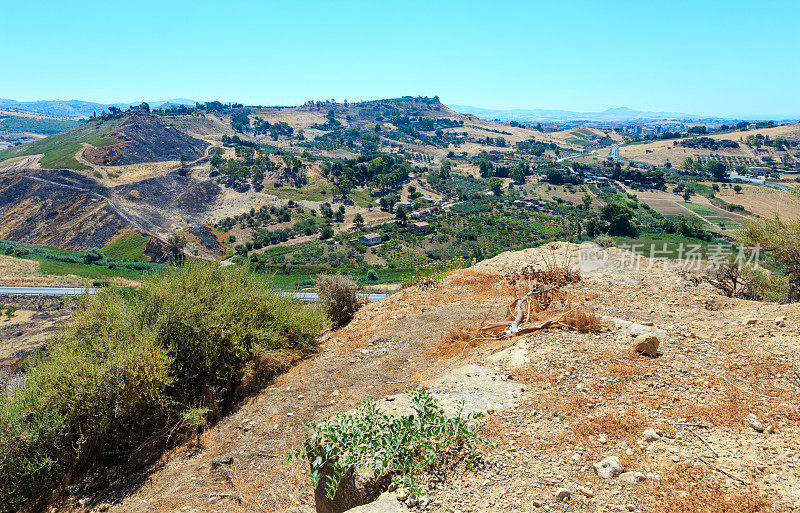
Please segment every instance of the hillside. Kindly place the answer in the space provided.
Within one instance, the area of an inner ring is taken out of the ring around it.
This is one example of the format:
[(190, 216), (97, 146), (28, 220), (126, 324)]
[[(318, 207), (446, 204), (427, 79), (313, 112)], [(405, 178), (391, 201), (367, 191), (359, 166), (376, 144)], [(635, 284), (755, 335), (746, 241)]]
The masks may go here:
[[(703, 144), (692, 147), (686, 145), (686, 141), (698, 140), (698, 137), (677, 139), (622, 145), (619, 149), (619, 158), (655, 165), (662, 166), (668, 161), (677, 168), (687, 157), (696, 160), (717, 159), (732, 168), (738, 165), (749, 167), (769, 166), (774, 163), (783, 169), (785, 161), (792, 168), (800, 161), (797, 143), (800, 143), (800, 124), (796, 123), (773, 127), (700, 136), (717, 142), (718, 147), (713, 147), (709, 144)], [(748, 138), (758, 134), (773, 139), (784, 139), (796, 145), (788, 148), (778, 149), (762, 144), (758, 146), (748, 144)], [(720, 140), (736, 144), (736, 147), (719, 145)], [(608, 156), (607, 150), (599, 155)]]
[[(456, 460), (421, 477), (426, 498), (411, 511), (527, 511), (756, 512), (788, 511), (800, 505), (800, 462), (797, 455), (799, 386), (797, 379), (799, 308), (726, 298), (683, 271), (681, 262), (659, 263), (633, 259), (625, 250), (591, 248), (598, 260), (587, 266), (574, 245), (560, 244), (500, 255), (469, 269), (454, 272), (431, 286), (415, 286), (362, 308), (349, 326), (323, 335), (319, 353), (279, 376), (206, 432), (197, 442), (181, 446), (145, 470), (101, 469), (54, 503), (54, 511), (211, 511), (314, 512), (314, 494), (303, 463), (285, 461), (284, 454), (297, 448), (309, 423), (374, 400), (387, 413), (405, 411), (403, 390), (424, 386), (449, 412), (462, 399), (467, 410), (484, 412), (484, 432), (493, 445), (481, 448), (477, 466), (467, 468)], [(604, 326), (583, 332), (558, 324), (523, 335), (501, 338), (478, 334), (478, 328), (491, 321), (508, 319), (509, 304), (527, 288), (511, 274), (531, 265), (541, 268), (550, 261), (582, 267), (582, 280), (564, 289), (566, 295), (541, 316), (560, 319), (576, 308), (600, 317)], [(650, 334), (661, 340), (656, 357), (636, 353), (633, 335)], [(375, 511), (409, 511), (389, 491)], [(604, 479), (600, 462), (609, 457), (626, 473)]]
[(187, 135), (153, 115), (136, 110), (120, 124), (109, 130), (104, 136), (110, 143), (89, 148), (83, 152), (83, 157), (91, 163), (102, 166), (115, 166), (179, 160), (183, 157), (188, 161), (194, 161), (203, 156), (209, 143)]

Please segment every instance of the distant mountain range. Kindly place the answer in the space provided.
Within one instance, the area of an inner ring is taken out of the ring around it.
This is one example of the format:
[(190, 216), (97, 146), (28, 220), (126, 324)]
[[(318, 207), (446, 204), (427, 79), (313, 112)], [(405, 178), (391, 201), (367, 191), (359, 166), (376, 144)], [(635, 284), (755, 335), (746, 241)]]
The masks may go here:
[(514, 109), (510, 110), (486, 109), (477, 107), (458, 105), (448, 105), (448, 107), (458, 112), (475, 115), (484, 119), (497, 119), (505, 121), (536, 122), (573, 121), (618, 122), (649, 119), (663, 119), (686, 120), (699, 119), (704, 117), (685, 113), (640, 111), (624, 107), (613, 108), (600, 112), (579, 112), (563, 110), (535, 109)]
[[(108, 109), (112, 106), (125, 110), (132, 105), (140, 104), (143, 102), (118, 103), (106, 104), (76, 100), (44, 100), (27, 102), (8, 99), (0, 99), (0, 109), (15, 110), (53, 116), (69, 118), (85, 118)], [(194, 106), (196, 101), (181, 98), (161, 101), (147, 101), (151, 108), (158, 108), (165, 105), (181, 105)]]

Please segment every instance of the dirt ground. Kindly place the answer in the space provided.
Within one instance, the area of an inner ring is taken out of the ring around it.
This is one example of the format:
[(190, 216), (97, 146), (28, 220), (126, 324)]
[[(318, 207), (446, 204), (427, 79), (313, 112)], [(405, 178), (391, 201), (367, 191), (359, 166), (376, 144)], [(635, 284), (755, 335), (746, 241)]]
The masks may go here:
[[(202, 435), (201, 446), (177, 447), (145, 474), (122, 474), (117, 470), (95, 475), (104, 485), (96, 492), (79, 493), (56, 505), (55, 511), (210, 511), (313, 512), (313, 494), (302, 464), (287, 462), (283, 455), (297, 446), (304, 433), (303, 423), (349, 410), (369, 398), (382, 404), (411, 386), (426, 386), (444, 403), (467, 398), (471, 408), (486, 412), (485, 433), (495, 446), (482, 450), (482, 464), (470, 470), (456, 467), (424, 481), (427, 494), (425, 509), (433, 512), (534, 511), (641, 511), (664, 512), (781, 511), (800, 507), (800, 450), (798, 358), (800, 354), (800, 307), (726, 299), (707, 286), (696, 286), (677, 263), (652, 262), (612, 247), (589, 262), (575, 245), (558, 244), (554, 249), (533, 249), (499, 255), (472, 268), (450, 274), (433, 289), (411, 288), (360, 309), (351, 325), (322, 337), (320, 353), (293, 368)], [(599, 332), (548, 330), (502, 340), (465, 343), (454, 334), (505, 317), (513, 293), (504, 278), (508, 271), (554, 258), (583, 265), (583, 280), (569, 289), (569, 303), (603, 316), (605, 327)], [(653, 333), (661, 340), (658, 357), (646, 357), (633, 351), (632, 334)], [(598, 477), (593, 464), (614, 455), (629, 474), (608, 480)], [(234, 463), (222, 470), (211, 465), (213, 457), (232, 457)], [(744, 419), (751, 413), (763, 424), (756, 432)], [(657, 432), (645, 442), (645, 429)]]
[(741, 184), (742, 192), (737, 194), (731, 187), (721, 189), (716, 195), (727, 202), (742, 205), (749, 211), (759, 216), (769, 218), (777, 214), (784, 220), (795, 220), (800, 219), (800, 198), (794, 193), (765, 186), (745, 184)]

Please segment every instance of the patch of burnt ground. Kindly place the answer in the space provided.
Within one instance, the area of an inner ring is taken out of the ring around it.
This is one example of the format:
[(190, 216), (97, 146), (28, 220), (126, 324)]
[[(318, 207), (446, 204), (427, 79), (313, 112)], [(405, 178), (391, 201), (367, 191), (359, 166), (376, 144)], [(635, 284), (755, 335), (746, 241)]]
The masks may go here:
[(183, 154), (191, 162), (203, 156), (209, 143), (205, 141), (192, 137), (153, 115), (137, 109), (120, 125), (112, 129), (105, 137), (116, 142), (114, 144), (88, 148), (84, 153), (84, 158), (97, 165), (112, 166), (179, 160)]

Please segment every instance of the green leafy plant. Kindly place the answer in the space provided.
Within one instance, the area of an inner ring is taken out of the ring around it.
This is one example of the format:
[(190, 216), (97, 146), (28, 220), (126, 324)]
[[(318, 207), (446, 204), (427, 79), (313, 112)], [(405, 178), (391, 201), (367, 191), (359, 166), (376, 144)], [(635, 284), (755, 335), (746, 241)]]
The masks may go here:
[(454, 416), (449, 417), (432, 396), (423, 390), (412, 390), (407, 392), (415, 413), (407, 416), (391, 415), (381, 412), (374, 402), (366, 402), (352, 413), (336, 415), (320, 423), (306, 425), (309, 430), (301, 446), (290, 455), (290, 459), (307, 460), (310, 465), (309, 475), (315, 488), (323, 481), (326, 496), (330, 499), (334, 498), (344, 477), (354, 468), (370, 468), (376, 477), (390, 476), (398, 480), (404, 488), (417, 495), (423, 494), (416, 483), (416, 474), (425, 469), (441, 463), (448, 454), (464, 454), (473, 462), (476, 456), (477, 445), (489, 443), (480, 433), (476, 421), (484, 416), (480, 413), (463, 414), (463, 401)]

